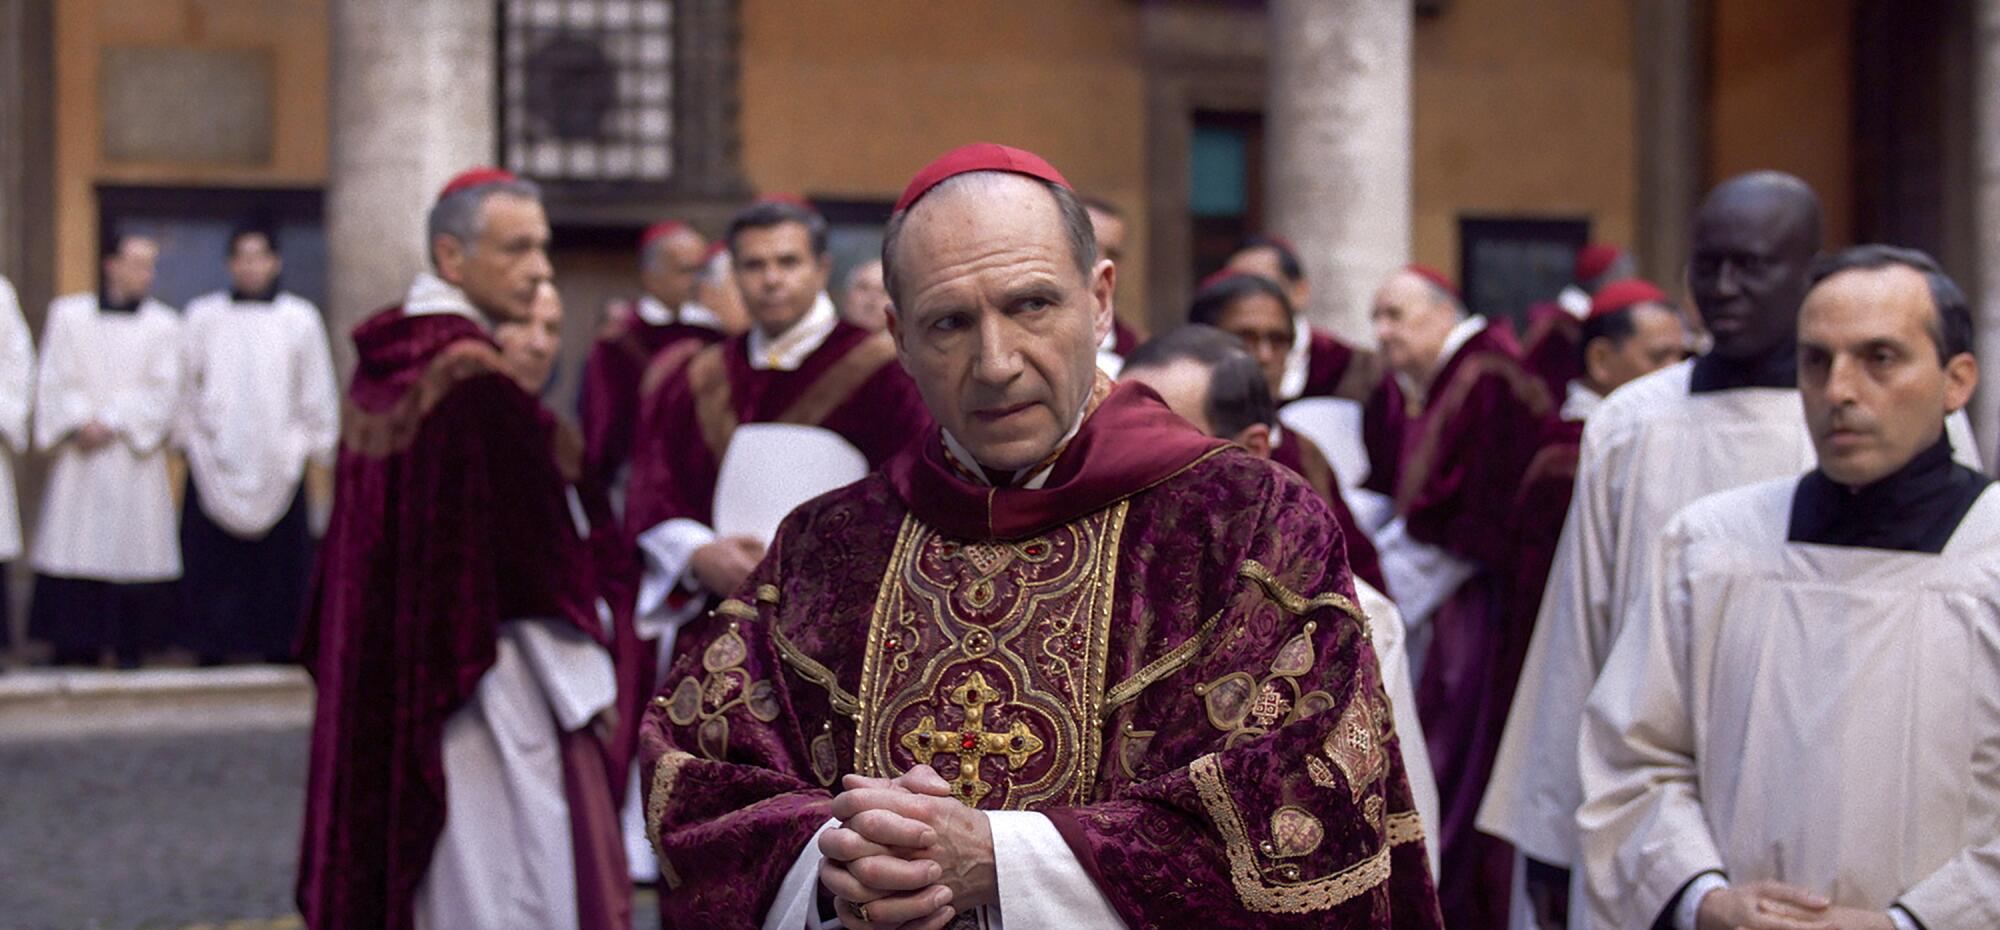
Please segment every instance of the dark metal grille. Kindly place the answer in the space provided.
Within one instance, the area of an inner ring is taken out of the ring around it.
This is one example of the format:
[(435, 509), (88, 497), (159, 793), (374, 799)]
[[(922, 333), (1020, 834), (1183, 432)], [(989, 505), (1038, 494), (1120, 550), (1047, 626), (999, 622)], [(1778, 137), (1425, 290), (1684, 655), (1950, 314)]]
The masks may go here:
[(599, 182), (666, 182), (673, 171), (673, 0), (501, 0), (502, 45), (501, 118), (504, 163), (512, 170), (544, 180)]

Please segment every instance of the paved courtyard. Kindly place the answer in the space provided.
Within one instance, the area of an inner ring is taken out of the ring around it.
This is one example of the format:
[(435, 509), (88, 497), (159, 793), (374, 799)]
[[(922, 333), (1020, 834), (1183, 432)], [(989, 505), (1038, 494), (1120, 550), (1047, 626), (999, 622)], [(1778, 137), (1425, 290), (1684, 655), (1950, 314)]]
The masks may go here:
[[(307, 752), (307, 730), (298, 726), (233, 726), (219, 730), (149, 728), (143, 731), (38, 734), (0, 738), (0, 902), (0, 926), (21, 930), (277, 930), (302, 927), (291, 903)], [(658, 926), (649, 892), (635, 908), (642, 929)]]

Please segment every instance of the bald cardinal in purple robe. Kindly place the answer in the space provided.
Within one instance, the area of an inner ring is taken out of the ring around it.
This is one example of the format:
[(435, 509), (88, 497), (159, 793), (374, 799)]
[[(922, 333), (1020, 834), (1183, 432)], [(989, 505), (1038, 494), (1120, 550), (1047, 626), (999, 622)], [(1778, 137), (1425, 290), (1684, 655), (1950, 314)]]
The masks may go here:
[(1440, 926), (1423, 840), (1363, 614), (1356, 605), (1340, 532), (1324, 501), (1296, 474), (1195, 429), (1140, 383), (1114, 385), (1095, 370), (1096, 347), (1111, 327), (1114, 263), (1097, 257), (1087, 218), (1061, 174), (1030, 152), (985, 143), (954, 151), (919, 173), (896, 208), (884, 246), (898, 355), (935, 421), (874, 474), (793, 510), (755, 571), (715, 611), (689, 626), (644, 729), (649, 819), (660, 860), (665, 914), (671, 926), (970, 926), (1293, 928)]

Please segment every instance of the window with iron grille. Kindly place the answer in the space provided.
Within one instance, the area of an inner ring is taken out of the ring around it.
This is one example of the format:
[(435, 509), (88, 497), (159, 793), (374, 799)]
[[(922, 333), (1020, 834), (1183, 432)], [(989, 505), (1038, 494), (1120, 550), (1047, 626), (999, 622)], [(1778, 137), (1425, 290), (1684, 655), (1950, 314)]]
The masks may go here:
[(502, 36), (501, 129), (504, 164), (512, 170), (541, 180), (620, 183), (665, 183), (674, 174), (674, 0), (500, 0)]

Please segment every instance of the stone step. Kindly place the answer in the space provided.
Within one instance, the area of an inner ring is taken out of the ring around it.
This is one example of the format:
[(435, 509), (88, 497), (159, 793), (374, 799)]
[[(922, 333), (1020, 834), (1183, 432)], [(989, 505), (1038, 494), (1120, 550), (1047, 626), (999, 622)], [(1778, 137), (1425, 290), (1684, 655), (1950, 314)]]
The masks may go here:
[(45, 739), (137, 732), (193, 732), (248, 728), (286, 728), (310, 726), (313, 700), (312, 682), (302, 669), (286, 666), (240, 666), (219, 668), (130, 670), (32, 669), (0, 673), (0, 740)]

